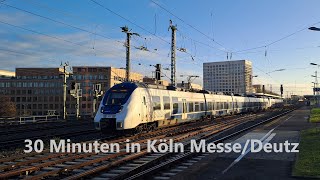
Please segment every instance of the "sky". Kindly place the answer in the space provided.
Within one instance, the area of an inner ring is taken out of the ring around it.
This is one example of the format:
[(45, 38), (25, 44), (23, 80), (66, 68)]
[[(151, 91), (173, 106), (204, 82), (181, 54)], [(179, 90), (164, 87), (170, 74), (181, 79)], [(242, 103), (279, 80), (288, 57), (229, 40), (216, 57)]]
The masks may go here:
[[(83, 65), (125, 67), (125, 48), (124, 44), (126, 36), (119, 27), (128, 26), (131, 31), (140, 34), (131, 38), (131, 58), (132, 70), (147, 76), (151, 76), (154, 69), (153, 65), (160, 63), (164, 69), (170, 67), (170, 49), (171, 33), (168, 29), (170, 20), (177, 26), (176, 39), (177, 48), (185, 48), (186, 52), (177, 51), (177, 74), (178, 81), (186, 80), (188, 74), (201, 76), (193, 82), (202, 84), (202, 66), (204, 62), (239, 60), (245, 59), (253, 62), (253, 75), (259, 76), (253, 78), (254, 84), (265, 84), (267, 89), (271, 89), (275, 92), (279, 92), (279, 85), (283, 84), (285, 94), (312, 94), (312, 82), (316, 80), (310, 76), (318, 70), (318, 66), (311, 66), (310, 63), (320, 63), (320, 32), (307, 30), (311, 26), (320, 26), (319, 0), (259, 0), (203, 0), (199, 1), (191, 0), (138, 0), (134, 1), (126, 0), (80, 0), (76, 1), (68, 0), (0, 0), (0, 69), (14, 71), (16, 67), (58, 67), (61, 62), (68, 61), (71, 66)], [(164, 74), (170, 78), (170, 71), (163, 70)], [(146, 47), (149, 51), (138, 50), (142, 46)], [(279, 69), (286, 69), (283, 71), (274, 71)]]

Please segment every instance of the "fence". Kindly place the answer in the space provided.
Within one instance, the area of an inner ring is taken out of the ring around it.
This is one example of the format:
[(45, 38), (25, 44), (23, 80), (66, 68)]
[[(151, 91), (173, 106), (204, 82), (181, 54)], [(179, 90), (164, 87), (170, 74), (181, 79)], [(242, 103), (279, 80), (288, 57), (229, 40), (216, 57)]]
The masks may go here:
[(54, 121), (59, 120), (59, 115), (44, 115), (42, 116), (29, 116), (14, 118), (0, 118), (0, 124), (23, 124), (30, 123), (43, 122)]

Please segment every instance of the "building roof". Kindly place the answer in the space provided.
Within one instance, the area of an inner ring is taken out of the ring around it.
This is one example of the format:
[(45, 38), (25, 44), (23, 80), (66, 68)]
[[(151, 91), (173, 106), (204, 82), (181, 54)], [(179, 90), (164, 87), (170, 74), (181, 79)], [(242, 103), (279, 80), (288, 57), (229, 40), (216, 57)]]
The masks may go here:
[(242, 62), (252, 64), (252, 62), (248, 60), (235, 60), (231, 61), (220, 61), (206, 62), (202, 64), (206, 64), (219, 63), (225, 63), (223, 64), (230, 63), (237, 63)]

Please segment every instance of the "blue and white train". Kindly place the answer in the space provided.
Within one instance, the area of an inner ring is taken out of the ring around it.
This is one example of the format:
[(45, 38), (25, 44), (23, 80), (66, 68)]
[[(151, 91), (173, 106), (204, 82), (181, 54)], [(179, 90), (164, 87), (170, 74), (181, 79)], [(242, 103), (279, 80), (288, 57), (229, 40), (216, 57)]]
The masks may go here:
[(282, 99), (275, 99), (264, 97), (247, 97), (228, 95), (218, 95), (203, 91), (204, 92), (189, 92), (148, 87), (148, 85), (137, 83), (123, 82), (125, 83), (118, 84), (109, 89), (104, 96), (100, 104), (99, 109), (94, 119), (95, 128), (103, 132), (126, 131), (130, 131), (139, 132), (147, 129), (148, 130), (163, 126), (176, 124), (199, 119), (205, 117), (215, 117), (250, 112), (254, 112), (267, 109), (282, 103)]

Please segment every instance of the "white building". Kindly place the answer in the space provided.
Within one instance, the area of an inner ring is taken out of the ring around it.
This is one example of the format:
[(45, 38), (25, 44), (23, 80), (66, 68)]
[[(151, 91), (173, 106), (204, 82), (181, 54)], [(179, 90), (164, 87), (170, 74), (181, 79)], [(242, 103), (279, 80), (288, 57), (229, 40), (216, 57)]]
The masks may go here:
[(235, 61), (229, 61), (213, 62), (203, 63), (203, 85), (205, 90), (216, 92), (232, 93), (239, 94), (247, 94), (252, 92), (252, 63), (247, 60), (239, 60)]

